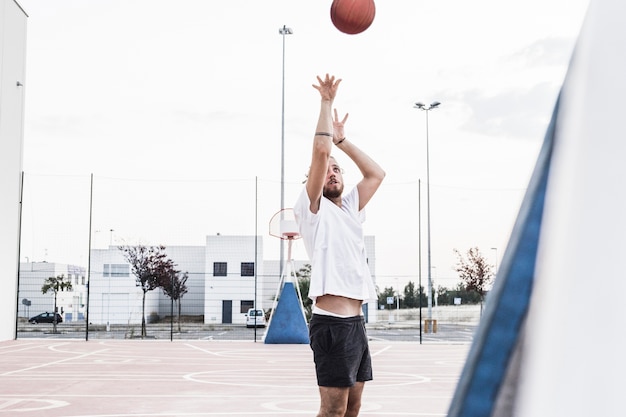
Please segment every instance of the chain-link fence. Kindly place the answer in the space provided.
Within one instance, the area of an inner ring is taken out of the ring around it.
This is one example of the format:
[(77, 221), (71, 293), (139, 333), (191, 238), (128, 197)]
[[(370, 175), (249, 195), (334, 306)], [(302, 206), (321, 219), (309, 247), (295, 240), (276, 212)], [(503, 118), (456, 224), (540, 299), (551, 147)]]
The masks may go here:
[[(280, 183), (256, 178), (239, 180), (194, 180), (126, 179), (90, 176), (58, 176), (25, 174), (23, 195), (18, 296), (18, 338), (31, 337), (200, 339), (261, 340), (265, 329), (246, 324), (248, 310), (256, 307), (264, 310), (269, 319), (282, 282), (309, 262), (300, 241), (294, 241), (292, 260), (287, 260), (285, 241), (269, 235), (269, 220), (281, 209)], [(379, 289), (391, 287), (402, 297), (406, 284), (420, 282), (418, 184), (387, 184), (368, 208), (368, 220), (365, 224), (368, 261)], [(435, 306), (431, 311), (427, 308), (395, 311), (384, 305), (370, 305), (365, 313), (371, 332), (398, 330), (422, 334), (441, 335), (448, 324), (462, 329), (474, 327), (480, 318), (480, 306)], [(182, 294), (173, 301), (163, 290), (163, 285), (152, 288), (142, 287), (122, 248), (162, 246), (178, 272), (172, 279), (184, 285)], [(451, 271), (433, 273), (433, 288), (456, 288), (459, 278)], [(388, 220), (391, 195), (402, 195), (404, 202), (391, 215), (403, 217), (401, 234)], [(284, 190), (285, 206), (291, 207), (302, 189), (302, 183), (286, 183)], [(41, 291), (49, 278), (56, 278), (66, 283), (64, 289)], [(447, 191), (439, 190), (442, 199)], [(433, 320), (439, 327), (433, 330)]]

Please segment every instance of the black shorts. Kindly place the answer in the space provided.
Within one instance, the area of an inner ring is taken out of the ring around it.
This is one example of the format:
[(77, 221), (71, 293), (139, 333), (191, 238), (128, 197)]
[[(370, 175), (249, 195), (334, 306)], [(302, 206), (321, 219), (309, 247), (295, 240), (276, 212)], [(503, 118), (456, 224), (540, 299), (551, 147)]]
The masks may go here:
[(363, 315), (345, 318), (313, 314), (309, 324), (310, 346), (313, 351), (318, 385), (330, 387), (352, 387), (357, 381), (362, 382), (373, 380), (371, 360)]

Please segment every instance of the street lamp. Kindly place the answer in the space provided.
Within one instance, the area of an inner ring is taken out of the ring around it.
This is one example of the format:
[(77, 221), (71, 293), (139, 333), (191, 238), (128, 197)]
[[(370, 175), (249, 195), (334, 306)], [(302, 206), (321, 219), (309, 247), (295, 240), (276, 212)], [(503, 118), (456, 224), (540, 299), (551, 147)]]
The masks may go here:
[(415, 103), (414, 107), (426, 112), (426, 157), (427, 179), (426, 177), (427, 187), (427, 257), (428, 279), (427, 283), (428, 287), (427, 299), (428, 315), (428, 319), (432, 319), (432, 285), (431, 262), (431, 238), (430, 215), (430, 201), (429, 160), (429, 140), (428, 117), (428, 112), (438, 107), (442, 103), (435, 101), (427, 106), (420, 102)]
[[(432, 265), (431, 268), (433, 277), (431, 281), (431, 285), (434, 290), (434, 286), (436, 283), (437, 277), (436, 270), (436, 266)], [(437, 291), (435, 289), (434, 292), (434, 306), (435, 308), (438, 307), (437, 295)]]
[(394, 321), (399, 322), (400, 317), (399, 314), (400, 313), (399, 308), (400, 310), (399, 303), (400, 292), (399, 289), (398, 278), (396, 278), (396, 312), (395, 314), (396, 320)]
[(494, 275), (496, 275), (497, 276), (498, 260), (497, 248), (495, 247), (493, 247), (490, 249), (495, 251), (495, 271)]
[[(284, 115), (285, 105), (285, 36), (293, 34), (292, 29), (283, 24), (283, 28), (279, 28), (279, 34), (282, 35), (282, 98), (281, 121), (281, 199), (280, 208), (282, 213), (285, 207), (284, 197), (285, 179), (285, 148), (284, 131), (285, 119)], [(284, 240), (280, 239), (280, 276), (282, 277), (283, 272), (284, 254)]]
[[(109, 332), (110, 330), (110, 316), (111, 286), (112, 266), (109, 266), (108, 288), (107, 307), (107, 320), (106, 331)], [(110, 228), (110, 244), (109, 248), (110, 250), (112, 245), (113, 239), (113, 235), (114, 229)]]

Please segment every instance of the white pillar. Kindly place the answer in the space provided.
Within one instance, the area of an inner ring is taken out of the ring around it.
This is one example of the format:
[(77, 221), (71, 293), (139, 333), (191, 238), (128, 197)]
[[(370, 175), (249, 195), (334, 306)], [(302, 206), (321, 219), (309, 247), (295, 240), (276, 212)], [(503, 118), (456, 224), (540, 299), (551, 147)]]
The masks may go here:
[(14, 0), (0, 0), (0, 63), (0, 231), (0, 263), (2, 270), (0, 277), (0, 317), (0, 340), (7, 340), (15, 338), (16, 310), (17, 274), (19, 262), (19, 237), (20, 189), (23, 155), (23, 129), (26, 44), (26, 14)]

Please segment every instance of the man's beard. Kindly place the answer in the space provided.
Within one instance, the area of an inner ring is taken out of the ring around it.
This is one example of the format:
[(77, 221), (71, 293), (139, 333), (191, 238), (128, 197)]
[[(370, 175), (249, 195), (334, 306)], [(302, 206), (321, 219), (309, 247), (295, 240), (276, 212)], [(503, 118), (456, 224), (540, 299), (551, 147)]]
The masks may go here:
[(343, 190), (343, 186), (338, 186), (340, 187), (336, 187), (330, 188), (328, 187), (324, 187), (323, 192), (323, 196), (329, 199), (335, 199), (341, 197)]

